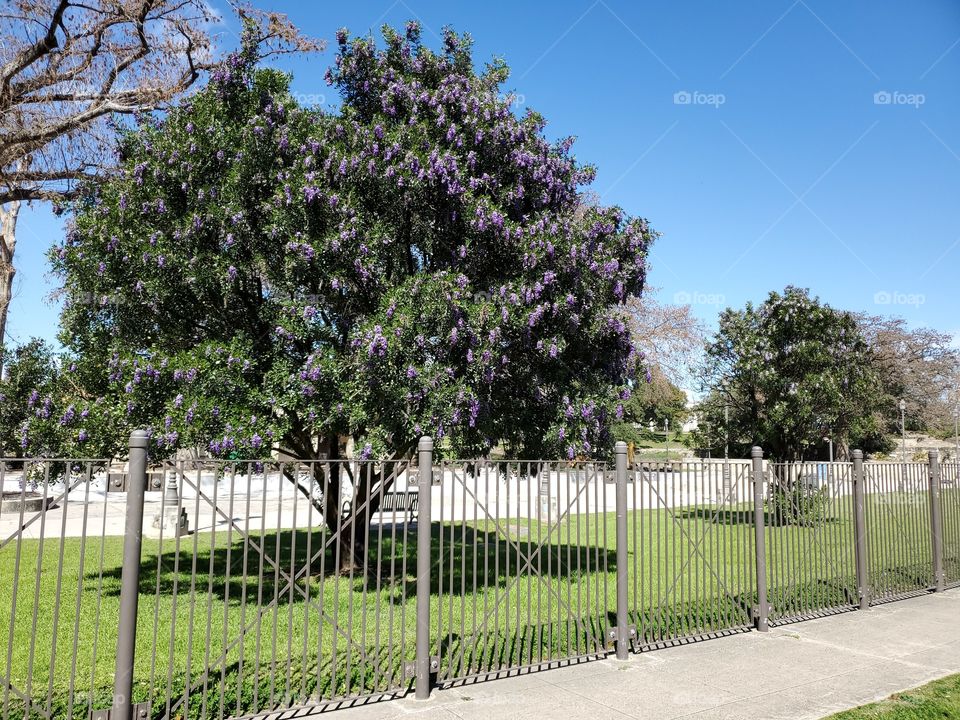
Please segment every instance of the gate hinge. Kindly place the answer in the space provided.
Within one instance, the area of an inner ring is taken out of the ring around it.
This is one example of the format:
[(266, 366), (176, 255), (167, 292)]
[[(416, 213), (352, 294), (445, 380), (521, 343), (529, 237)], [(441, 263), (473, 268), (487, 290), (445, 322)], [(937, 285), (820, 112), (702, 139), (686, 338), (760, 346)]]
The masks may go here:
[[(150, 716), (150, 702), (144, 702), (132, 705), (131, 710), (131, 716), (132, 720), (147, 720)], [(111, 720), (112, 714), (112, 709), (103, 709), (99, 710), (91, 710), (90, 720)]]
[[(618, 629), (615, 627), (610, 627), (607, 631), (607, 638), (608, 642), (615, 643), (618, 639)], [(636, 626), (632, 625), (628, 625), (628, 639), (633, 640), (637, 638), (637, 633)]]
[[(416, 661), (409, 661), (404, 664), (404, 672), (405, 676), (411, 677), (416, 675)], [(440, 661), (439, 656), (430, 656), (429, 671), (432, 674), (439, 672)]]
[[(129, 473), (112, 472), (114, 473), (108, 473), (106, 489), (107, 492), (125, 492), (129, 491)], [(163, 483), (163, 472), (147, 472), (147, 485), (145, 489), (150, 491), (154, 491), (162, 489)]]

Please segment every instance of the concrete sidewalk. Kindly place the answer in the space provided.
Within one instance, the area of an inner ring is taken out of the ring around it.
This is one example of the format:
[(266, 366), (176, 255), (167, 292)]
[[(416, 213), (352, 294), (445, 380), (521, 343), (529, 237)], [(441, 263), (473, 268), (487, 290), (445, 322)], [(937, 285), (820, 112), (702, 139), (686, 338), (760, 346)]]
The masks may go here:
[(633, 718), (816, 719), (837, 711), (877, 700), (960, 670), (960, 588), (871, 608), (771, 629), (767, 634), (753, 632), (635, 655), (625, 663), (610, 659), (435, 691), (429, 701), (408, 698), (338, 711), (341, 720), (432, 720), (534, 718)]

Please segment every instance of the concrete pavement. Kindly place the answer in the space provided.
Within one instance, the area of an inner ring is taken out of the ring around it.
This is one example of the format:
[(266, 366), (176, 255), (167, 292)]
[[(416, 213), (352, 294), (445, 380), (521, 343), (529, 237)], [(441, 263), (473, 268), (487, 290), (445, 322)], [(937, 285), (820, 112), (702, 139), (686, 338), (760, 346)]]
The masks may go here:
[(960, 672), (960, 588), (871, 608), (775, 628), (764, 634), (753, 632), (634, 655), (629, 661), (603, 660), (507, 678), (437, 690), (426, 702), (408, 698), (337, 711), (340, 720), (494, 720), (546, 718), (587, 718), (591, 720), (651, 718), (814, 720), (837, 711), (870, 702), (949, 674)]

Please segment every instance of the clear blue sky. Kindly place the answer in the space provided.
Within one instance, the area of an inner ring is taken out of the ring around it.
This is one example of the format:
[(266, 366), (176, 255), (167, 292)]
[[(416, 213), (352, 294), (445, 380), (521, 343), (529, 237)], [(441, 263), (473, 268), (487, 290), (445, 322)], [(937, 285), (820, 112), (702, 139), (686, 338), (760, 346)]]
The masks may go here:
[[(477, 62), (502, 55), (514, 71), (508, 85), (548, 119), (551, 136), (577, 135), (576, 156), (600, 168), (594, 188), (604, 200), (648, 218), (662, 236), (654, 248), (650, 280), (667, 300), (690, 298), (698, 315), (712, 322), (722, 305), (740, 306), (790, 284), (807, 287), (836, 307), (904, 316), (910, 323), (960, 333), (960, 4), (955, 0), (849, 0), (743, 0), (733, 3), (682, 0), (660, 3), (607, 0), (542, 3), (409, 0), (329, 3), (260, 1), (259, 6), (286, 12), (305, 32), (331, 40), (338, 26), (359, 34), (417, 17), (424, 25), (424, 41), (437, 47), (439, 30), (447, 23), (474, 36)], [(62, 234), (60, 222), (43, 205), (23, 211), (20, 222), (19, 273), (10, 330), (16, 339), (55, 336), (58, 310), (47, 298), (53, 288), (43, 252)], [(321, 79), (334, 51), (280, 63), (294, 74), (293, 90), (332, 105), (338, 100)], [(225, 29), (224, 44), (233, 45), (236, 37)]]

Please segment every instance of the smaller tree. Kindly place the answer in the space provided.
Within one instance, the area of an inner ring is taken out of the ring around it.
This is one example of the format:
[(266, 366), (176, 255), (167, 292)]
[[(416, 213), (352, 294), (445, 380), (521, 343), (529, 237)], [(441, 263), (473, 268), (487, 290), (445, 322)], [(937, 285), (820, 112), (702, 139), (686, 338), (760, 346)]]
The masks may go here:
[(761, 306), (748, 305), (742, 310), (727, 309), (721, 314), (718, 333), (707, 347), (704, 387), (708, 395), (701, 409), (705, 426), (724, 429), (738, 450), (754, 444), (762, 446), (770, 457), (788, 462), (826, 455), (826, 438), (833, 438), (839, 459), (847, 458), (851, 444), (869, 450), (883, 448), (883, 389), (871, 352), (854, 315), (834, 309), (811, 296), (807, 290), (788, 286), (782, 294), (773, 292)]
[(5, 352), (5, 371), (0, 383), (0, 457), (8, 458), (21, 457), (26, 446), (24, 434), (28, 419), (41, 396), (55, 379), (57, 372), (53, 355), (50, 349), (43, 341), (34, 339), (24, 345)]
[(659, 367), (655, 366), (650, 372), (650, 379), (646, 382), (639, 382), (631, 397), (624, 405), (624, 420), (647, 427), (651, 422), (658, 428), (663, 428), (666, 420), (671, 428), (678, 428), (686, 419), (688, 414), (686, 393), (671, 382)]

